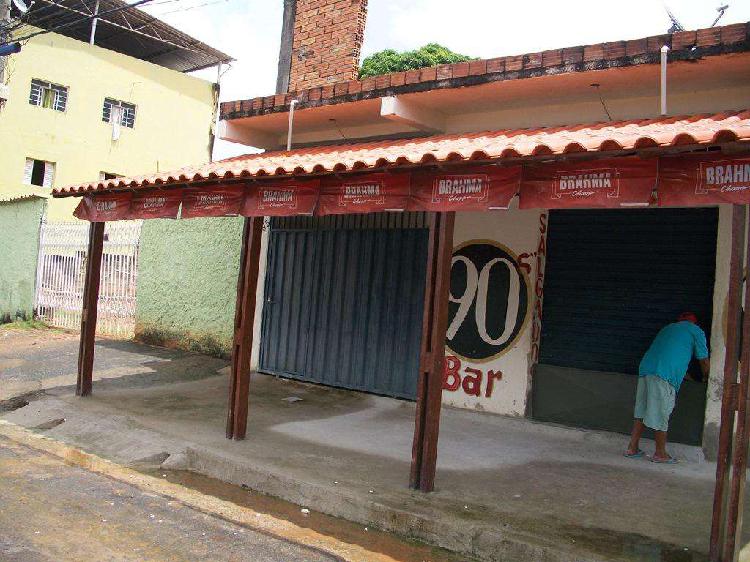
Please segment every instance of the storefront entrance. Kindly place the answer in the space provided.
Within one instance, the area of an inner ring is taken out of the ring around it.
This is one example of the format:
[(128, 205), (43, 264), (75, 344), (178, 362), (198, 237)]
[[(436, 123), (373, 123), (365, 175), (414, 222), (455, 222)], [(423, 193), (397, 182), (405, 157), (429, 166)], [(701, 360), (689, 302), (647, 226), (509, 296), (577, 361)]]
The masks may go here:
[[(658, 330), (683, 311), (692, 310), (698, 315), (700, 324), (710, 338), (715, 268), (718, 208), (695, 208), (691, 209), (564, 210), (550, 211), (544, 300), (539, 362), (535, 369), (532, 393), (532, 417), (539, 420), (626, 433), (630, 431), (639, 360)], [(680, 391), (670, 427), (670, 440), (696, 445), (700, 444), (704, 418), (706, 385), (686, 379)]]
[(260, 371), (327, 385), (410, 399), (415, 399), (420, 346), (428, 236), (425, 213), (384, 213), (377, 215), (345, 215), (322, 217), (291, 217), (272, 220), (269, 238), (260, 359)]

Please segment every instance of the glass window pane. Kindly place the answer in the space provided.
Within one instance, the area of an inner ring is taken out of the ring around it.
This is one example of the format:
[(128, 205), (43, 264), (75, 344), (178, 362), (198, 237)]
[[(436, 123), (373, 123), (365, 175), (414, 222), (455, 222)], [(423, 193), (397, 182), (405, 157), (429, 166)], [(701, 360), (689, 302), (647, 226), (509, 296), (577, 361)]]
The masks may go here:
[(29, 103), (37, 106), (41, 105), (42, 93), (42, 87), (40, 83), (36, 80), (32, 80), (30, 92)]
[(113, 103), (113, 100), (105, 99), (103, 106), (103, 113), (102, 120), (106, 122), (110, 122)]

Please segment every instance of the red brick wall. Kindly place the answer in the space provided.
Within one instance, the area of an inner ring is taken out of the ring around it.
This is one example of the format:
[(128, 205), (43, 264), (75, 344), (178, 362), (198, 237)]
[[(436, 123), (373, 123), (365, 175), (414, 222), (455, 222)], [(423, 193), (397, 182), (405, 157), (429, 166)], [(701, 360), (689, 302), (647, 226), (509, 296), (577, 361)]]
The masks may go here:
[(361, 45), (363, 40), (367, 8), (367, 0), (297, 0), (289, 86), (289, 92), (355, 79), (357, 75)]

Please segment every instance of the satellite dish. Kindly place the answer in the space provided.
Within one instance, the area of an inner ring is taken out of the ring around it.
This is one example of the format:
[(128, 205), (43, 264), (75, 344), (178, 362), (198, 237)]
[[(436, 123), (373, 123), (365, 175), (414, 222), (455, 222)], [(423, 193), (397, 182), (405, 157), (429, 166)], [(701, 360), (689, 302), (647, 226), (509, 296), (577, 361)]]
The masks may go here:
[(22, 13), (24, 14), (28, 12), (28, 7), (24, 2), (23, 0), (12, 0), (13, 5)]

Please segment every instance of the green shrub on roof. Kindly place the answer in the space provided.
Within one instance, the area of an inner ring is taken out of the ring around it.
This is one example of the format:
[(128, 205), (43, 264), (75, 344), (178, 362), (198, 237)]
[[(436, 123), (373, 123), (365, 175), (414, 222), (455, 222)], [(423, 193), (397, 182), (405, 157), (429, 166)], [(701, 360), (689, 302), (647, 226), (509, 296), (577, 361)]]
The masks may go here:
[(430, 43), (416, 50), (402, 52), (398, 52), (392, 49), (388, 49), (372, 54), (364, 59), (359, 71), (359, 79), (363, 78), (385, 74), (428, 67), (443, 64), (448, 64), (473, 60), (473, 57), (456, 53), (447, 48), (436, 43)]

